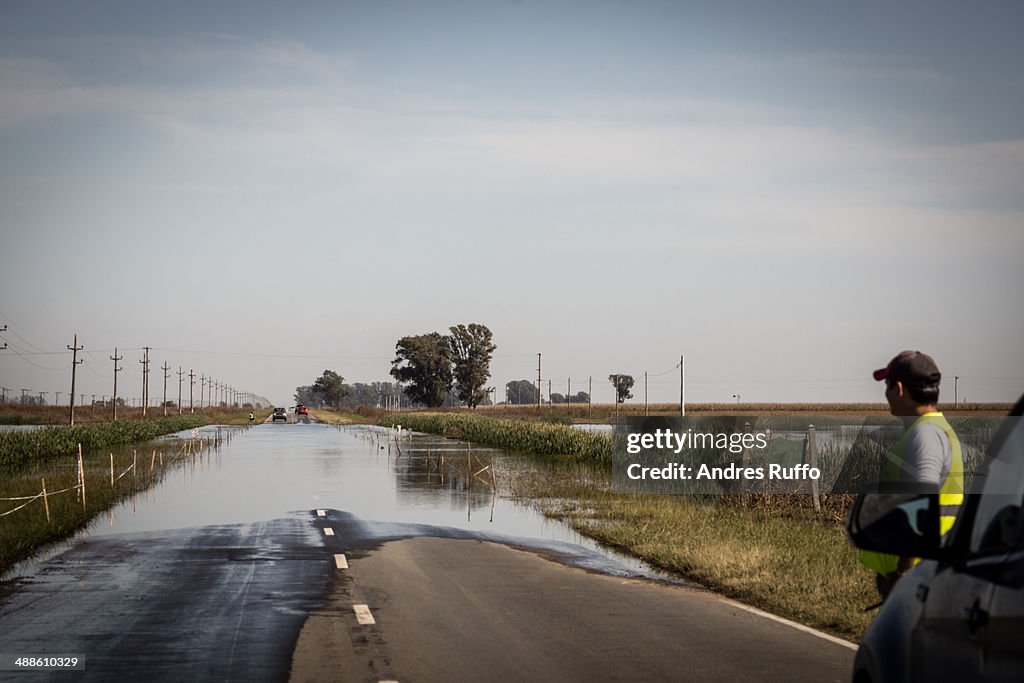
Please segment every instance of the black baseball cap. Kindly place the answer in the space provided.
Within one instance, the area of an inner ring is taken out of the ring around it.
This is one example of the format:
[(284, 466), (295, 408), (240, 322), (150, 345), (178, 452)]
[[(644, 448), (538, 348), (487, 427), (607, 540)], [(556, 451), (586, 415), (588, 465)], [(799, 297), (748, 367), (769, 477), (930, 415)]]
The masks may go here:
[(888, 379), (919, 387), (938, 385), (941, 379), (941, 374), (933, 358), (927, 354), (919, 351), (907, 350), (902, 352), (892, 359), (886, 367), (874, 371), (873, 376), (876, 381)]

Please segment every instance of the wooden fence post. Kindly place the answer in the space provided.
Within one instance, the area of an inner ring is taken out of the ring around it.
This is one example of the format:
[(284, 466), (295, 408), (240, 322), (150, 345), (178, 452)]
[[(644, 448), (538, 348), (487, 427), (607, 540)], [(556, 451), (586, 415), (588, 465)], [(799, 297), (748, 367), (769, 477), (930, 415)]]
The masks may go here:
[(47, 521), (49, 524), (51, 520), (48, 504), (48, 501), (46, 488), (45, 483), (45, 478), (42, 478), (42, 494), (44, 501), (44, 505), (46, 513)]
[[(816, 447), (815, 428), (812, 423), (808, 428), (808, 464), (812, 469), (817, 467), (817, 456)], [(811, 491), (814, 508), (816, 513), (821, 513), (821, 507), (819, 497), (819, 483), (817, 479), (811, 478)]]

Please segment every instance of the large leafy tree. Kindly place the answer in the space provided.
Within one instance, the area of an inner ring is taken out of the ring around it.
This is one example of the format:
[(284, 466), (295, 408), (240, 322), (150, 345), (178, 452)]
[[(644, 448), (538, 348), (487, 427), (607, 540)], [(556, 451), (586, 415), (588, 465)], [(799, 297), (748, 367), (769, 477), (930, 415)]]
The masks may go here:
[(538, 403), (538, 390), (534, 383), (528, 380), (524, 379), (523, 380), (511, 381), (506, 384), (506, 390), (507, 402), (510, 404), (525, 405), (532, 405)]
[(313, 385), (306, 385), (297, 387), (294, 397), (296, 404), (303, 404), (313, 406), (318, 406), (323, 400), (323, 396), (315, 390)]
[(463, 324), (451, 327), (448, 339), (454, 370), (455, 386), (459, 399), (466, 403), (470, 408), (474, 408), (482, 402), (486, 396), (484, 386), (490, 375), (489, 365), (496, 346), (492, 341), (492, 332), (484, 325), (471, 322), (468, 326)]
[(396, 357), (393, 361), (390, 373), (397, 381), (408, 385), (404, 391), (413, 401), (431, 407), (441, 406), (453, 382), (452, 367), (450, 346), (447, 338), (438, 332), (419, 335), (402, 337), (396, 344)]
[(630, 391), (634, 385), (634, 379), (631, 375), (621, 374), (611, 374), (608, 378), (615, 388), (616, 392), (616, 399), (617, 403), (622, 403), (626, 400), (633, 397)]
[(343, 400), (348, 393), (348, 387), (344, 382), (344, 378), (337, 373), (331, 370), (325, 370), (321, 376), (317, 378), (313, 385), (314, 392), (320, 395), (325, 403), (335, 408), (339, 408)]

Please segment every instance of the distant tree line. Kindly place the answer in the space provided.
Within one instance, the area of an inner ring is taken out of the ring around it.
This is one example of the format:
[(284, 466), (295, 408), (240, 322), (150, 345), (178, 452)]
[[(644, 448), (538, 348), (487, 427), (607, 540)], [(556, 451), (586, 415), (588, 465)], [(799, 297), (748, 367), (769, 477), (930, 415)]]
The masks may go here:
[(311, 385), (297, 387), (294, 395), (295, 403), (318, 407), (323, 406), (352, 409), (362, 406), (379, 407), (390, 405), (397, 405), (402, 395), (402, 387), (398, 383), (386, 382), (359, 383), (349, 384), (344, 382), (344, 378), (337, 371), (327, 370)]

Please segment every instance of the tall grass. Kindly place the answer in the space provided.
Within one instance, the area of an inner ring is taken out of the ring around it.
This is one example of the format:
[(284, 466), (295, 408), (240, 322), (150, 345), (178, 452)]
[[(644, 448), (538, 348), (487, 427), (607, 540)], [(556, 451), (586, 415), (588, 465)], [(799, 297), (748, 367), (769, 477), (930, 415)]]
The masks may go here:
[(202, 426), (207, 422), (202, 415), (182, 415), (150, 420), (138, 420), (84, 424), (73, 427), (59, 426), (48, 427), (28, 432), (0, 432), (0, 471), (10, 471), (34, 462), (51, 458), (76, 454), (79, 443), (86, 452), (112, 446), (147, 441), (162, 435)]
[(384, 427), (399, 424), (404, 428), (472, 441), (476, 443), (539, 455), (558, 456), (570, 459), (610, 464), (612, 459), (611, 438), (607, 435), (584, 432), (565, 425), (513, 419), (502, 419), (467, 413), (403, 413), (384, 417), (377, 423)]
[[(88, 524), (94, 517), (118, 503), (160, 482), (172, 468), (181, 463), (206, 457), (221, 444), (219, 437), (182, 441), (175, 440), (155, 443), (139, 452), (126, 447), (83, 455), (85, 487), (84, 501), (79, 482), (78, 456), (57, 456), (22, 467), (15, 473), (6, 472), (0, 475), (0, 528), (0, 575), (17, 562), (29, 557), (45, 544), (65, 539)], [(44, 479), (47, 493), (45, 500), (37, 495), (41, 493)]]

